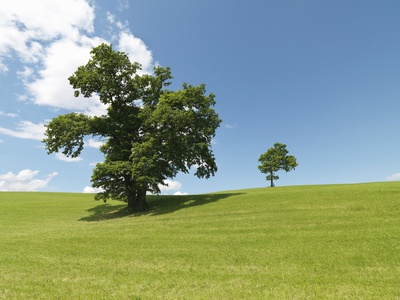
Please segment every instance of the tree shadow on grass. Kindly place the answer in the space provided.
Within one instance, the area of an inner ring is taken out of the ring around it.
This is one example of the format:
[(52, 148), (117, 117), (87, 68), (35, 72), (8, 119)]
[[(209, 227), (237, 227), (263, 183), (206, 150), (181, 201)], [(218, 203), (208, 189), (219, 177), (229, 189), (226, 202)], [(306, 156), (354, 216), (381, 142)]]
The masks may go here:
[(86, 221), (90, 222), (95, 221), (103, 221), (111, 219), (119, 218), (128, 215), (128, 214), (125, 208), (126, 208), (126, 204), (113, 205), (107, 204), (109, 203), (105, 203), (89, 209), (87, 211), (91, 213), (89, 216), (79, 219), (79, 221)]
[(145, 215), (153, 215), (153, 216), (171, 213), (179, 210), (197, 206), (200, 206), (218, 201), (224, 199), (243, 194), (241, 193), (222, 193), (220, 194), (185, 195), (179, 196), (170, 196), (166, 195), (158, 196), (148, 196), (147, 199), (149, 209), (143, 212), (134, 213), (130, 213), (126, 211), (127, 204), (112, 205), (105, 203), (92, 208), (86, 211), (93, 213), (78, 220), (81, 221), (96, 222), (125, 217), (135, 217)]

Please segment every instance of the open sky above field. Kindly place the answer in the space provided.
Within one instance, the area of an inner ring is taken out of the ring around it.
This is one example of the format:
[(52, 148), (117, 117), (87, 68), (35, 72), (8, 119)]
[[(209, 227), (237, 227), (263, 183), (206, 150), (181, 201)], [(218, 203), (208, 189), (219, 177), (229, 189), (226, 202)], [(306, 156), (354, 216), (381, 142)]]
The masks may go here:
[(207, 91), (216, 94), (216, 109), (223, 121), (213, 144), (219, 170), (216, 177), (202, 181), (191, 175), (179, 174), (162, 193), (197, 193), (266, 186), (265, 176), (258, 171), (258, 157), (277, 141), (286, 144), (290, 154), (296, 156), (299, 167), (290, 173), (281, 173), (277, 185), (367, 182), (400, 179), (400, 2), (396, 0), (370, 1), (328, 1), (308, 0), (263, 1), (181, 0), (90, 1), (78, 0), (3, 0), (0, 6), (0, 190), (90, 191), (90, 177), (94, 164), (102, 160), (98, 140), (89, 137), (81, 158), (70, 160), (61, 155), (47, 155), (42, 143), (44, 124), (57, 115), (74, 111), (100, 115), (104, 109), (95, 99), (74, 98), (67, 79), (79, 66), (87, 62), (91, 48), (103, 42), (112, 43), (116, 49), (127, 52), (132, 60), (140, 62), (149, 73), (154, 65), (171, 66), (174, 78), (173, 88), (178, 90), (183, 82), (207, 85)]

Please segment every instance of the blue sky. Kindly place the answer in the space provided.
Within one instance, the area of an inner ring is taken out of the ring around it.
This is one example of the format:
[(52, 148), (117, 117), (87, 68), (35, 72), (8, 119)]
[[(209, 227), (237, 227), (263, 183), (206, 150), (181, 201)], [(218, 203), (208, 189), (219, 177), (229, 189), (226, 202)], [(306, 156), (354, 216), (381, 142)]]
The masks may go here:
[(215, 139), (213, 147), (219, 169), (216, 176), (208, 180), (198, 179), (191, 174), (179, 174), (162, 193), (167, 194), (200, 193), (267, 186), (265, 175), (258, 171), (258, 157), (276, 142), (285, 143), (290, 154), (297, 158), (299, 165), (292, 173), (279, 172), (277, 186), (291, 185), (362, 182), (400, 180), (400, 10), (400, 2), (396, 0), (370, 1), (301, 1), (297, 0), (267, 1), (229, 1), (139, 0), (131, 1), (39, 0), (33, 1), (5, 0), (0, 7), (0, 190), (25, 190), (79, 192), (90, 192), (90, 178), (94, 163), (102, 160), (97, 141), (88, 137), (85, 150), (79, 159), (71, 160), (59, 155), (47, 155), (42, 143), (44, 124), (57, 115), (74, 111), (97, 115), (105, 109), (94, 99), (75, 99), (67, 80), (77, 67), (87, 62), (90, 49), (102, 42), (112, 43), (116, 49), (127, 52), (133, 61), (139, 61), (148, 73), (155, 64), (171, 67), (174, 78), (173, 88), (178, 89), (183, 82), (207, 85), (207, 91), (216, 94), (216, 109), (223, 121)]

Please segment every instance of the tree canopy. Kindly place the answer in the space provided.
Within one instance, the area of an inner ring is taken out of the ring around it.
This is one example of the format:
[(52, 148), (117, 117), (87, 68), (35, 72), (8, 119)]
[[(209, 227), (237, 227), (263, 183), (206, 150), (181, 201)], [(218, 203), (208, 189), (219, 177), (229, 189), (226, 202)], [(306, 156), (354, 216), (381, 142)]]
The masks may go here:
[(95, 166), (91, 179), (93, 187), (103, 189), (95, 198), (105, 200), (111, 199), (127, 201), (129, 211), (141, 211), (147, 209), (146, 192), (160, 193), (159, 185), (165, 185), (165, 180), (176, 176), (178, 172), (188, 173), (192, 167), (196, 168), (195, 176), (207, 178), (214, 175), (217, 169), (211, 145), (221, 121), (214, 109), (215, 103), (215, 95), (211, 93), (206, 95), (205, 85), (194, 86), (186, 83), (176, 92), (167, 88), (171, 83), (172, 77), (170, 67), (155, 67), (152, 74), (139, 75), (141, 64), (131, 63), (126, 53), (113, 50), (111, 45), (102, 44), (91, 50), (91, 58), (87, 64), (79, 67), (68, 79), (74, 90), (75, 98), (81, 94), (85, 97), (98, 96), (100, 102), (107, 106), (107, 115), (91, 116), (80, 113), (70, 113), (56, 117), (47, 124), (44, 142), (48, 153), (61, 152), (70, 158), (79, 156), (84, 146), (84, 137), (91, 135), (104, 139), (105, 143), (99, 148), (104, 155), (104, 161)]
[(258, 166), (258, 167), (262, 173), (269, 174), (266, 176), (267, 182), (269, 179), (272, 188), (274, 185), (273, 180), (277, 180), (280, 178), (275, 173), (280, 170), (284, 170), (288, 172), (295, 169), (298, 165), (295, 156), (287, 155), (288, 151), (285, 144), (275, 143), (273, 147), (269, 148), (265, 153), (261, 154), (258, 161), (262, 164)]

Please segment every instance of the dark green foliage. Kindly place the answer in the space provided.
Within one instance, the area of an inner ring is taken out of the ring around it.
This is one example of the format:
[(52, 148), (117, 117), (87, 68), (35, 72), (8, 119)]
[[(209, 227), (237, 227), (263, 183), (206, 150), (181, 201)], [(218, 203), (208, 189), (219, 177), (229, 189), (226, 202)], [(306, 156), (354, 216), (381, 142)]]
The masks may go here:
[(195, 86), (184, 83), (182, 90), (174, 91), (166, 89), (171, 83), (172, 76), (169, 68), (155, 67), (153, 75), (146, 74), (142, 75), (137, 74), (141, 67), (138, 63), (131, 63), (125, 53), (114, 51), (110, 45), (102, 44), (91, 51), (92, 57), (86, 65), (80, 67), (68, 80), (75, 90), (73, 95), (88, 97), (98, 95), (101, 102), (107, 106), (107, 115), (93, 117), (74, 113), (58, 116), (47, 125), (44, 142), (49, 153), (61, 151), (68, 156), (77, 157), (83, 148), (83, 138), (88, 135), (97, 136), (106, 140), (105, 144), (99, 149), (105, 154), (105, 161), (96, 165), (92, 177), (93, 187), (101, 187), (104, 191), (96, 195), (96, 199), (106, 200), (110, 198), (128, 202), (129, 211), (141, 211), (147, 209), (146, 192), (159, 193), (159, 184), (164, 184), (165, 179), (174, 177), (179, 172), (188, 173), (191, 167), (197, 166), (196, 176), (208, 178), (214, 175), (217, 168), (211, 148), (211, 142), (221, 121), (213, 108), (215, 102), (213, 94), (206, 95), (205, 85)]
[(278, 180), (279, 178), (275, 173), (280, 170), (284, 170), (288, 172), (295, 169), (298, 165), (294, 156), (288, 155), (288, 151), (285, 144), (275, 143), (273, 147), (270, 148), (264, 153), (260, 156), (258, 161), (262, 164), (258, 166), (258, 167), (262, 173), (268, 174), (265, 178), (271, 182), (271, 187), (275, 186), (274, 185), (273, 180)]

